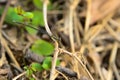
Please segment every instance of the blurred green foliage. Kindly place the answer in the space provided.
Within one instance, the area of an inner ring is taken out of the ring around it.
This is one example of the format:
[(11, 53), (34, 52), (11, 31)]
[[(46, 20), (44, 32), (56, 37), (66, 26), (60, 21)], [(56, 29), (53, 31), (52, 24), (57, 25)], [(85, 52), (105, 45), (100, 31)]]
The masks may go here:
[[(30, 12), (29, 12), (22, 10), (22, 12), (19, 12), (19, 10), (20, 8), (9, 7), (8, 10), (8, 11), (5, 18), (5, 23), (15, 26), (21, 26), (25, 27), (25, 28), (28, 32), (28, 33), (32, 34), (36, 34), (37, 32), (37, 31), (31, 28), (27, 25), (26, 24), (26, 23), (35, 27), (36, 29), (39, 26), (44, 26), (43, 13), (42, 11), (38, 10), (34, 10)], [(38, 40), (34, 42), (31, 48), (32, 51), (36, 54), (44, 56), (45, 58), (42, 64), (41, 64), (34, 62), (29, 66), (25, 66), (25, 68), (27, 75), (28, 76), (30, 80), (34, 80), (34, 78), (32, 78), (32, 74), (37, 71), (48, 70), (51, 68), (52, 62), (52, 58), (51, 56), (54, 51), (54, 46), (50, 43), (46, 41), (42, 40)], [(33, 4), (34, 4), (36, 8), (41, 9), (43, 8), (43, 5), (42, 0), (33, 0)], [(50, 10), (54, 8), (53, 7), (51, 3), (48, 5), (48, 9)], [(4, 7), (1, 7), (0, 10), (0, 16), (1, 16), (4, 10)], [(56, 64), (59, 65), (60, 63), (60, 62), (58, 59)], [(17, 23), (18, 21), (19, 23), (19, 24)]]
[(35, 41), (31, 48), (31, 50), (35, 53), (39, 55), (48, 56), (52, 54), (54, 50), (54, 46), (48, 42), (47, 42), (43, 40), (38, 40), (36, 41)]
[[(42, 26), (44, 26), (43, 15), (43, 13), (39, 11), (36, 11), (36, 10), (32, 12), (27, 12), (24, 14), (23, 15), (23, 16), (16, 13), (15, 9), (13, 7), (9, 7), (8, 10), (8, 11), (5, 18), (5, 22), (11, 25), (20, 26), (22, 25), (17, 23), (18, 22), (23, 24), (27, 24), (26, 23), (35, 27)], [(24, 25), (26, 30), (31, 34), (35, 34), (37, 31), (31, 28), (28, 27), (30, 26), (26, 26)], [(1, 9), (0, 7), (0, 17), (2, 15), (4, 8), (3, 6)], [(32, 18), (32, 20), (33, 21), (28, 21), (28, 16), (30, 18)], [(32, 13), (34, 16), (33, 18), (32, 17)]]

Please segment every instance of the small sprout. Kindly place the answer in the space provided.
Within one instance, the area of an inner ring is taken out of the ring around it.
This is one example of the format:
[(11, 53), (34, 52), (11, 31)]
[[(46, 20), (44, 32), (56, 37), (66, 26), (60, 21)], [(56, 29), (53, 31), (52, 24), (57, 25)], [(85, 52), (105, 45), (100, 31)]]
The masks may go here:
[(33, 70), (29, 69), (26, 70), (27, 77), (31, 77), (33, 73)]
[(31, 78), (33, 73), (33, 71), (29, 66), (25, 66), (24, 68), (26, 72), (26, 76), (29, 78)]
[(27, 78), (29, 78), (29, 80), (35, 80), (32, 75), (33, 75), (33, 73), (38, 71), (42, 71), (43, 69), (41, 65), (41, 64), (34, 62), (29, 66), (25, 66), (24, 69), (25, 69)]
[(51, 67), (52, 61), (52, 57), (46, 57), (43, 62), (42, 66), (45, 70), (49, 70)]
[[(50, 70), (52, 63), (52, 57), (46, 57), (43, 62), (42, 67), (46, 70)], [(56, 65), (57, 67), (60, 63), (60, 60), (57, 60)]]
[(31, 64), (31, 69), (34, 71), (42, 71), (43, 69), (41, 65), (41, 64), (34, 62)]

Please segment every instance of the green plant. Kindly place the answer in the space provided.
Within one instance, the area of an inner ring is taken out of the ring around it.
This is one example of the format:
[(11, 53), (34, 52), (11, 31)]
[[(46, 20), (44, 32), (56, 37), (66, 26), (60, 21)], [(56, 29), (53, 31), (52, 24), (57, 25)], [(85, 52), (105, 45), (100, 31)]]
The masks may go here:
[[(15, 8), (15, 12), (19, 15), (23, 17), (23, 19), (24, 23), (31, 24), (29, 25), (34, 25), (35, 27), (34, 28), (40, 25), (43, 26), (44, 26), (43, 15), (43, 13), (39, 11), (27, 12), (26, 12), (19, 6)], [(32, 28), (28, 26), (26, 26), (25, 29), (31, 34), (35, 34), (36, 32), (37, 31)], [(34, 16), (34, 17), (33, 18), (33, 16)]]
[[(20, 7), (12, 8), (14, 7), (10, 7), (9, 6), (8, 11), (5, 18), (5, 22), (11, 25), (16, 26), (24, 26), (27, 31), (31, 34), (35, 34), (38, 32), (34, 29), (29, 27), (31, 26), (35, 28), (37, 28), (39, 26), (44, 26), (43, 17), (43, 13), (40, 11), (34, 10), (36, 11), (29, 12), (25, 11)], [(0, 16), (1, 16), (4, 10), (4, 7), (1, 7), (0, 10)]]
[[(40, 71), (38, 72), (45, 70), (49, 70), (51, 67), (52, 61), (52, 57), (46, 57), (43, 62), (42, 64), (41, 64), (34, 62), (29, 66), (25, 66), (24, 69), (25, 69), (27, 78), (31, 79), (29, 80), (34, 80), (34, 78), (32, 76), (34, 73)], [(56, 65), (58, 66), (60, 63), (60, 61), (58, 59)]]
[(54, 50), (54, 46), (48, 42), (47, 42), (43, 40), (36, 40), (33, 44), (31, 48), (31, 50), (35, 53), (39, 55), (48, 56), (52, 54)]
[(26, 22), (29, 22), (33, 17), (34, 16), (32, 12), (27, 12), (22, 9), (21, 6), (17, 6), (19, 7), (15, 7), (15, 11), (18, 15), (23, 16), (23, 20)]
[[(33, 0), (33, 4), (34, 4), (36, 8), (41, 9), (43, 8), (43, 4), (42, 0)], [(51, 0), (48, 5), (48, 10), (54, 9), (53, 4), (52, 6)]]
[(34, 75), (34, 72), (38, 71), (42, 71), (43, 69), (41, 65), (38, 63), (34, 62), (29, 66), (25, 66), (24, 68), (26, 71), (26, 76), (31, 80), (35, 80), (32, 76), (33, 73)]
[[(12, 8), (14, 7), (9, 7), (8, 10), (5, 20), (6, 23), (13, 25), (18, 26), (22, 24), (25, 24), (21, 26), (25, 26), (25, 29), (31, 34), (35, 34), (37, 31), (31, 28), (29, 28), (29, 25), (32, 25), (35, 27), (38, 27), (39, 25), (44, 26), (43, 15), (44, 14), (40, 11), (34, 10), (36, 11), (29, 12), (25, 11), (19, 6), (20, 7)], [(37, 71), (48, 70), (51, 68), (52, 58), (51, 56), (54, 50), (54, 46), (48, 42), (43, 40), (38, 40), (34, 42), (31, 48), (32, 51), (37, 54), (40, 55), (44, 56), (45, 58), (42, 64), (37, 63), (33, 63), (29, 66), (25, 66), (25, 69), (27, 73), (27, 75), (30, 80), (34, 80), (34, 77), (33, 79), (32, 74)], [(0, 8), (0, 15), (1, 15), (4, 9), (4, 7)], [(58, 59), (56, 64), (59, 65), (60, 61)], [(35, 0), (33, 1), (37, 1), (39, 0)], [(39, 4), (40, 6), (42, 5), (40, 4)], [(31, 20), (32, 18), (32, 22)], [(28, 25), (26, 25), (27, 23)]]
[[(51, 56), (54, 51), (54, 49), (53, 45), (43, 40), (38, 40), (34, 42), (31, 48), (32, 51), (37, 54), (41, 56), (41, 55), (45, 57), (45, 58), (42, 64), (41, 64), (43, 68), (43, 69), (48, 70), (51, 68), (52, 61), (52, 57)], [(56, 64), (59, 65), (60, 61), (58, 60)]]
[[(48, 56), (50, 57), (46, 57), (43, 62), (42, 65), (43, 69), (48, 70), (51, 68), (52, 61), (52, 57)], [(57, 59), (56, 65), (58, 66), (60, 63), (59, 59), (58, 61)]]
[[(35, 28), (39, 26), (40, 24), (40, 26), (44, 26), (43, 13), (41, 11), (35, 10), (31, 12), (35, 15), (34, 16), (32, 20), (31, 24), (34, 25)], [(36, 32), (36, 30), (31, 28), (27, 26), (24, 28), (31, 34), (35, 34)]]
[[(54, 49), (53, 45), (43, 40), (38, 40), (34, 42), (31, 48), (32, 51), (37, 54), (41, 56), (41, 55), (45, 57), (42, 63), (41, 64), (37, 63), (35, 63), (35, 62), (30, 65), (28, 68), (28, 66), (26, 67), (25, 65), (25, 69), (27, 73), (27, 75), (29, 78), (33, 78), (31, 77), (33, 73), (37, 71), (50, 70), (52, 63), (52, 57), (49, 55), (53, 55), (52, 54), (54, 50)], [(57, 59), (56, 65), (58, 66), (60, 63), (59, 59), (58, 61)]]
[[(9, 7), (8, 10), (5, 20), (5, 22), (12, 25), (16, 25), (19, 26), (20, 24), (24, 24), (25, 28), (28, 32), (28, 33), (32, 34), (36, 34), (38, 32), (34, 29), (29, 27), (31, 26), (35, 28), (37, 28), (39, 26), (44, 26), (43, 14), (42, 11), (38, 10), (36, 10), (29, 12), (25, 11), (19, 6), (14, 8), (13, 7)], [(42, 0), (33, 0), (33, 4), (34, 4), (36, 8), (41, 9), (43, 8), (43, 4)], [(53, 5), (51, 4), (53, 3), (49, 3), (48, 8), (48, 10), (54, 9)], [(0, 10), (0, 17), (3, 12), (4, 8), (4, 7), (1, 7)]]

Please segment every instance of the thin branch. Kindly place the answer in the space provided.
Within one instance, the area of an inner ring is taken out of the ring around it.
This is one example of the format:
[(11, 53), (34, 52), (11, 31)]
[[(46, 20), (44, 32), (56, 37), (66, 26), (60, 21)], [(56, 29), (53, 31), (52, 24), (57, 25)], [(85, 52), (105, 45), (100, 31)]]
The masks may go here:
[(53, 36), (53, 35), (50, 29), (49, 28), (47, 21), (47, 5), (49, 1), (47, 0), (43, 0), (43, 12), (44, 18), (45, 28), (49, 35), (49, 36)]
[(67, 80), (68, 80), (67, 76), (66, 76), (61, 72), (57, 70), (56, 71), (60, 74)]
[(8, 10), (8, 8), (10, 5), (11, 0), (8, 0), (7, 4), (2, 14), (2, 16), (0, 20), (0, 31), (2, 29), (2, 25), (3, 23)]
[(115, 62), (112, 66), (112, 68), (114, 72), (117, 79), (118, 80), (120, 80), (119, 70), (117, 68)]
[(10, 5), (11, 0), (8, 0), (8, 2), (5, 8), (1, 18), (0, 25), (0, 38), (2, 46), (5, 48), (8, 54), (14, 63), (20, 68), (20, 67), (12, 52), (9, 48), (5, 40), (2, 36), (2, 32), (1, 34), (2, 30), (2, 27), (5, 17), (7, 13), (7, 11)]
[(12, 80), (16, 80), (22, 76), (26, 74), (26, 71), (22, 73), (12, 79)]
[(52, 33), (49, 28), (47, 21), (47, 5), (49, 1), (47, 0), (43, 0), (43, 10), (44, 18), (45, 28), (48, 34), (53, 40), (55, 43), (55, 51), (53, 56), (52, 65), (51, 71), (50, 74), (50, 80), (54, 80), (54, 76), (55, 72), (56, 63), (59, 51), (58, 48), (58, 43), (56, 38)]
[(88, 31), (90, 23), (91, 15), (91, 10), (92, 4), (92, 0), (87, 0), (87, 12), (85, 25), (85, 35), (87, 31)]
[(115, 60), (117, 52), (118, 47), (118, 43), (116, 42), (115, 42), (112, 50), (110, 58), (109, 63), (110, 64), (108, 70), (107, 80), (112, 80), (112, 76), (113, 78), (112, 74), (113, 75), (112, 67), (114, 63), (115, 65)]
[(21, 69), (19, 64), (14, 56), (12, 52), (8, 46), (7, 42), (5, 40), (1, 35), (0, 37), (2, 46), (6, 49), (7, 53), (11, 59), (15, 64), (17, 67)]
[[(74, 35), (73, 35), (73, 12), (74, 12), (74, 9), (72, 7), (70, 7), (69, 11), (68, 11), (68, 17), (67, 17), (69, 21), (68, 27), (69, 27), (69, 39), (70, 39), (70, 45), (71, 45), (71, 49), (73, 53), (75, 52), (75, 48), (74, 48), (74, 38), (73, 39)], [(75, 1), (74, 1), (75, 2)], [(71, 6), (72, 6), (72, 5)]]
[(90, 78), (92, 80), (94, 80), (92, 76), (86, 67), (78, 57), (74, 54), (65, 50), (61, 49), (59, 49), (60, 51), (60, 53), (65, 53), (76, 59), (80, 64), (82, 67), (86, 72)]
[(53, 77), (54, 77), (56, 64), (59, 51), (58, 48), (58, 44), (56, 40), (55, 45), (55, 50), (52, 62), (52, 66), (50, 76), (50, 80), (54, 80)]

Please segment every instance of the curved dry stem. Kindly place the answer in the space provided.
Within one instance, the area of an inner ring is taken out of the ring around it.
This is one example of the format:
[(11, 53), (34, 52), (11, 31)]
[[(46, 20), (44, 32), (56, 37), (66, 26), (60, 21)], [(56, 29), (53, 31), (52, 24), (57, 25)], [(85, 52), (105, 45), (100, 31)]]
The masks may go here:
[(51, 71), (50, 74), (50, 80), (54, 80), (54, 76), (55, 72), (56, 63), (59, 51), (58, 48), (58, 43), (56, 38), (52, 33), (49, 28), (47, 21), (47, 8), (48, 0), (44, 0), (43, 3), (43, 10), (44, 18), (45, 28), (48, 34), (53, 40), (55, 43), (55, 51), (53, 56), (52, 65)]
[(47, 20), (47, 8), (48, 0), (44, 0), (43, 3), (43, 10), (44, 18), (45, 28), (47, 32), (49, 35), (49, 36), (53, 36), (53, 35), (48, 25)]

